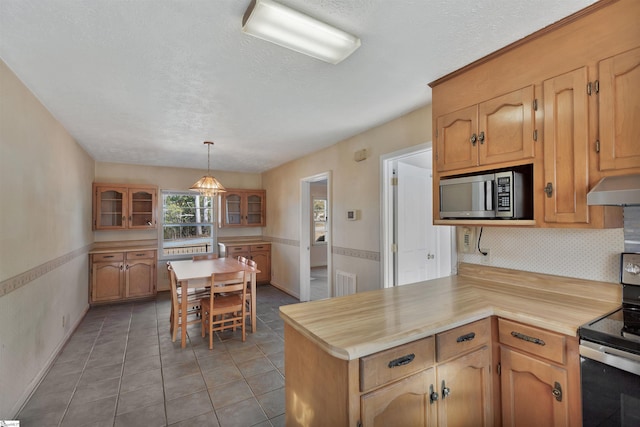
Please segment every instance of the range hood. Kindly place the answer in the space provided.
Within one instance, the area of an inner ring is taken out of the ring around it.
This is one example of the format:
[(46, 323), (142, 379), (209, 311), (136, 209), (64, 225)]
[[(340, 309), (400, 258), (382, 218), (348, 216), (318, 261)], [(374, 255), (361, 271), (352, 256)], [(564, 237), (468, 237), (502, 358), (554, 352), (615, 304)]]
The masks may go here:
[(616, 205), (621, 206), (636, 205), (640, 205), (640, 174), (635, 175), (612, 176), (604, 178), (597, 184), (593, 188), (587, 195), (587, 205)]

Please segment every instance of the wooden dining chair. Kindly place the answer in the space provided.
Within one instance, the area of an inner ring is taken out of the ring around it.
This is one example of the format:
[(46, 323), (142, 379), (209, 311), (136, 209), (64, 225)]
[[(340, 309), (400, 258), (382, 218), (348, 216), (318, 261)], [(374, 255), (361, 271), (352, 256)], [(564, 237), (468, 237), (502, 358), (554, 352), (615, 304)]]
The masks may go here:
[(212, 274), (211, 279), (211, 296), (201, 300), (202, 314), (202, 337), (204, 338), (207, 331), (209, 334), (209, 348), (213, 350), (213, 332), (220, 331), (231, 328), (235, 331), (239, 327), (242, 332), (242, 341), (246, 341), (246, 306), (245, 302), (246, 298), (246, 284), (244, 271), (230, 273), (224, 273)]
[[(168, 271), (170, 284), (171, 296), (170, 330), (172, 337), (172, 341), (175, 342), (178, 329), (190, 324), (195, 324), (201, 321), (201, 304), (200, 306), (201, 296), (194, 294), (184, 293), (178, 285), (175, 273), (169, 264), (168, 266)], [(182, 298), (186, 298), (188, 298), (187, 303), (187, 321), (185, 325), (182, 324), (181, 316), (182, 310)]]
[(248, 260), (246, 257), (242, 256), (238, 256), (237, 259), (240, 262), (244, 264), (246, 264)]
[[(246, 287), (247, 289), (246, 293), (246, 297), (247, 315), (251, 317), (251, 300), (252, 302), (251, 295), (251, 274), (247, 272), (246, 277)], [(247, 265), (256, 269), (257, 269), (257, 262), (251, 259), (248, 259), (246, 263)]]
[(218, 254), (210, 253), (209, 254), (199, 255), (194, 255), (192, 258), (193, 261), (210, 260), (214, 259), (218, 259)]

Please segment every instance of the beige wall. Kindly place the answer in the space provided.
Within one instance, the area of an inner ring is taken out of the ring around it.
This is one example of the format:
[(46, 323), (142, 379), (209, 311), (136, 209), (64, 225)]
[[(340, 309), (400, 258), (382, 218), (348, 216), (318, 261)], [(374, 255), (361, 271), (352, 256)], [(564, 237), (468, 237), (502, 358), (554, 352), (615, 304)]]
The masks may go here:
[(87, 254), (93, 239), (91, 231), (91, 185), (95, 163), (4, 63), (0, 62), (0, 225), (0, 419), (12, 419), (88, 307), (87, 288), (88, 279)]
[[(272, 240), (272, 283), (293, 295), (299, 296), (300, 190), (300, 179), (331, 170), (332, 176), (332, 203), (333, 273), (337, 269), (357, 274), (358, 291), (380, 288), (380, 261), (370, 259), (371, 252), (379, 257), (380, 243), (380, 156), (408, 147), (431, 141), (431, 107), (427, 106), (322, 150), (263, 173), (263, 185), (267, 192), (267, 225), (263, 233)], [(345, 216), (348, 209), (359, 209), (361, 218), (357, 221), (346, 221)], [(354, 151), (367, 148), (368, 158), (360, 162), (354, 162)]]

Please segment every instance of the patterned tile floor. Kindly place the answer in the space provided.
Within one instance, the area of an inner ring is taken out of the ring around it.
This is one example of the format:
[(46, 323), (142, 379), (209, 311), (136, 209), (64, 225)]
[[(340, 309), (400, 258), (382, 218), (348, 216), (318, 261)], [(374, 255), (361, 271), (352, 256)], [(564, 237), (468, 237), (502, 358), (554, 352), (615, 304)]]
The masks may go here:
[(284, 368), (283, 323), (278, 314), (279, 306), (299, 302), (268, 284), (257, 288), (257, 333), (247, 333), (246, 342), (242, 343), (240, 331), (218, 334), (213, 351), (208, 349), (208, 337), (201, 338), (200, 325), (190, 325), (187, 329), (189, 338), (187, 348), (181, 349), (179, 339), (173, 344), (169, 331), (170, 298), (168, 292), (160, 293), (155, 301), (145, 301), (91, 308), (39, 386), (18, 415), (21, 427), (42, 426), (114, 426), (218, 426), (222, 427), (284, 426)]

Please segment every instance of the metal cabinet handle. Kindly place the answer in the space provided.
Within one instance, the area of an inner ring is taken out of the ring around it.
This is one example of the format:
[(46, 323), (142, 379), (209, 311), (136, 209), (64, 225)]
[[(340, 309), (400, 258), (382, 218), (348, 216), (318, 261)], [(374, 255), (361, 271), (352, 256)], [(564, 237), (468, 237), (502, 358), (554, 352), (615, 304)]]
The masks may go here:
[(114, 258), (114, 255), (107, 255), (102, 258)]
[(430, 391), (429, 395), (430, 403), (432, 404), (437, 401), (439, 397), (438, 393), (434, 391), (433, 385), (431, 383), (430, 387)]
[(442, 383), (442, 398), (443, 400), (448, 396), (452, 393), (451, 392), (450, 388), (446, 387), (445, 380), (443, 380)]
[(413, 361), (416, 355), (412, 353), (390, 361), (387, 366), (390, 368), (407, 365)]
[(478, 137), (479, 142), (480, 140), (480, 144), (484, 144), (485, 138), (485, 134), (483, 130), (482, 133), (481, 131)]
[(477, 136), (474, 132), (470, 138), (470, 142), (471, 142), (473, 146), (475, 146), (477, 141)]
[(544, 189), (545, 192), (548, 198), (551, 198), (553, 193), (553, 186), (551, 182), (548, 182)]
[(456, 340), (457, 343), (467, 342), (473, 340), (475, 337), (475, 332), (471, 332), (471, 333), (466, 334), (458, 337)]
[(538, 338), (529, 336), (512, 330), (511, 335), (514, 337), (518, 339), (536, 344), (541, 346), (545, 346), (546, 344), (543, 340)]
[(561, 402), (562, 400), (562, 389), (560, 383), (556, 382), (554, 384), (554, 388), (552, 391), (552, 393), (555, 398), (558, 402)]

